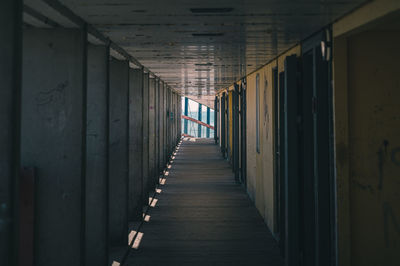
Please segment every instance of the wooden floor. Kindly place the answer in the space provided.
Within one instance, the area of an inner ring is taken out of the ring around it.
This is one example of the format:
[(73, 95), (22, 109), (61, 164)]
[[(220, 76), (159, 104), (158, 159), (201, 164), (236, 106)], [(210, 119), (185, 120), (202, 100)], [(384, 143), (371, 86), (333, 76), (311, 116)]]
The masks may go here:
[(157, 197), (157, 205), (149, 210), (150, 220), (143, 225), (141, 229), (143, 236), (139, 249), (131, 251), (124, 265), (263, 265), (274, 266), (283, 265), (277, 245), (266, 225), (241, 185), (235, 184), (233, 175), (228, 162), (222, 159), (218, 148), (211, 140), (199, 139), (183, 140), (179, 148), (167, 177), (165, 185), (161, 186), (162, 191)]

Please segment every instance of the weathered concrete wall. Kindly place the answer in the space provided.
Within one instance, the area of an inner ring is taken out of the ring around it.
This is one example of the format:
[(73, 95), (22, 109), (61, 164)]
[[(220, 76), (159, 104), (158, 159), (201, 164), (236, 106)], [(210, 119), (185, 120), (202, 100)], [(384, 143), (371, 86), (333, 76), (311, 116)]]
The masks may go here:
[[(335, 100), (338, 104), (335, 109), (337, 130), (336, 156), (337, 160), (338, 184), (345, 186), (338, 186), (339, 218), (339, 245), (346, 239), (350, 246), (350, 254), (346, 265), (379, 265), (384, 261), (384, 265), (397, 265), (400, 259), (399, 251), (400, 245), (400, 226), (398, 222), (400, 218), (400, 197), (398, 193), (400, 188), (399, 175), (400, 126), (399, 121), (400, 106), (398, 102), (400, 95), (399, 85), (400, 77), (397, 63), (400, 59), (397, 45), (400, 41), (399, 31), (375, 31), (371, 30), (348, 36), (345, 42), (339, 40), (336, 46), (338, 53), (335, 57), (335, 78), (338, 82), (335, 87), (336, 94)], [(346, 102), (347, 109), (339, 109), (342, 100)], [(348, 209), (343, 207), (342, 201), (348, 201)], [(382, 24), (381, 28), (390, 28), (390, 24)], [(339, 246), (340, 254), (344, 256), (342, 248)], [(345, 81), (347, 86), (340, 87)], [(347, 217), (347, 221), (342, 217)], [(342, 223), (347, 222), (347, 226)]]
[(155, 98), (155, 79), (150, 77), (149, 82), (149, 190), (152, 191), (155, 189), (155, 175), (156, 177), (155, 170), (156, 143), (155, 132), (155, 103), (156, 105)]
[(154, 107), (155, 111), (155, 157), (154, 161), (155, 177), (155, 183), (158, 184), (159, 182), (159, 143), (160, 139), (159, 135), (160, 123), (159, 119), (160, 105), (159, 101), (160, 97), (159, 93), (160, 91), (160, 80), (156, 78), (155, 83), (155, 103)]
[(142, 168), (143, 174), (143, 205), (148, 205), (149, 193), (149, 136), (149, 74), (145, 73), (143, 76), (143, 122), (142, 120), (143, 126), (143, 164)]
[(165, 112), (164, 105), (164, 82), (160, 82), (159, 101), (159, 106), (160, 110), (159, 115), (159, 153), (158, 152), (159, 170), (160, 172), (163, 171), (164, 167), (164, 121), (165, 123), (164, 116)]
[(170, 145), (170, 130), (171, 126), (170, 115), (171, 108), (170, 110), (170, 90), (168, 87), (166, 90), (166, 112), (167, 110), (166, 119), (166, 145), (165, 150), (166, 148), (165, 158), (166, 162), (168, 162), (168, 158), (170, 150), (169, 151)]
[(21, 34), (22, 6), (21, 1), (11, 0), (3, 0), (0, 5), (0, 36), (2, 36), (0, 43), (0, 82), (1, 86), (0, 93), (0, 122), (1, 126), (0, 131), (0, 207), (2, 211), (0, 222), (2, 226), (0, 229), (0, 265), (11, 265), (15, 255), (12, 247), (14, 244), (12, 240), (15, 222), (6, 224), (6, 220), (11, 221), (13, 214), (13, 209), (17, 210), (13, 205), (13, 200), (16, 196), (17, 178), (19, 171), (19, 143), (20, 99), (21, 85), (20, 81), (21, 77)]
[(129, 167), (129, 200), (128, 204), (129, 210), (129, 220), (133, 221), (136, 220), (140, 220), (142, 217), (143, 195), (143, 139), (143, 71), (140, 69), (130, 69), (129, 88)]
[(110, 63), (110, 96), (109, 100), (110, 110), (110, 123), (109, 171), (109, 234), (110, 244), (114, 246), (126, 245), (128, 238), (128, 151), (129, 147), (128, 140), (128, 103), (129, 99), (128, 95), (129, 83), (129, 66), (128, 61), (120, 61), (113, 58)]
[(105, 46), (100, 46), (88, 45), (87, 64), (87, 117), (86, 140), (86, 205), (85, 209), (86, 213), (85, 224), (85, 260), (87, 264), (106, 265), (108, 258), (108, 246), (107, 223), (108, 219), (107, 215), (108, 211), (108, 123), (109, 67), (109, 48)]
[(173, 91), (171, 94), (171, 98), (172, 114), (172, 120), (171, 139), (171, 151), (169, 152), (172, 152), (173, 148), (175, 145), (176, 120), (176, 95)]
[(82, 240), (83, 219), (82, 215), (84, 202), (82, 192), (85, 175), (84, 165), (85, 149), (85, 108), (86, 78), (84, 74), (86, 70), (86, 39), (81, 31), (68, 29), (24, 29), (23, 62), (22, 119), (21, 153), (22, 166), (29, 166), (37, 168), (36, 183), (35, 261), (37, 265), (58, 265), (63, 266), (80, 265), (82, 258), (82, 249), (84, 244)]
[(399, 112), (398, 97), (399, 71), (396, 63), (399, 59), (398, 47), (394, 44), (399, 42), (399, 31), (394, 31), (393, 24), (400, 9), (400, 2), (387, 0), (372, 1), (333, 24), (334, 47), (333, 54), (335, 154), (336, 177), (338, 263), (345, 266), (356, 265), (397, 265), (399, 260), (398, 250), (400, 233), (399, 222), (400, 213), (398, 196), (399, 184), (396, 180), (399, 170), (396, 160), (396, 145), (398, 147), (399, 123), (395, 122)]
[(164, 97), (163, 101), (164, 105), (164, 112), (163, 116), (164, 124), (164, 133), (163, 131), (164, 136), (163, 155), (163, 165), (165, 166), (167, 162), (167, 158), (168, 152), (167, 148), (168, 144), (168, 102), (168, 89), (167, 85), (165, 85), (164, 90)]

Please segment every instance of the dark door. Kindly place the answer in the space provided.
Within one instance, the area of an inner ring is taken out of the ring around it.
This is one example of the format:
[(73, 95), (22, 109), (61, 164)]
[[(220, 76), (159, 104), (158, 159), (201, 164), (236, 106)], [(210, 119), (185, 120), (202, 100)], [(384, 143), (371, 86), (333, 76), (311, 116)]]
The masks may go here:
[(279, 132), (279, 136), (278, 140), (279, 142), (278, 146), (279, 146), (277, 159), (279, 164), (279, 217), (278, 215), (279, 223), (279, 229), (280, 233), (279, 244), (282, 256), (285, 257), (285, 236), (286, 232), (285, 225), (285, 180), (284, 176), (285, 172), (285, 144), (284, 137), (285, 139), (284, 122), (284, 98), (285, 92), (284, 88), (285, 80), (285, 73), (280, 71), (279, 76), (279, 106), (278, 104), (279, 112), (278, 126)]
[(298, 60), (296, 55), (286, 57), (285, 62), (284, 100), (284, 123), (283, 127), (284, 133), (284, 158), (285, 200), (285, 253), (288, 266), (298, 266), (300, 261), (299, 242), (299, 223), (300, 219), (299, 188), (299, 135), (298, 131), (299, 99), (298, 68)]
[(239, 85), (235, 84), (234, 86), (234, 90), (232, 93), (232, 166), (234, 173), (236, 183), (237, 182), (239, 182)]
[[(334, 183), (332, 161), (332, 124), (331, 71), (331, 64), (327, 55), (329, 52), (327, 46), (330, 39), (329, 31), (323, 31), (316, 34), (303, 43), (302, 82), (303, 100), (302, 115), (302, 172), (302, 200), (303, 244), (303, 265), (333, 265), (335, 260), (335, 247), (334, 243), (335, 227), (334, 201), (332, 198), (334, 194)], [(325, 47), (320, 47), (323, 42)]]
[(225, 105), (226, 113), (225, 111), (226, 119), (226, 130), (225, 128), (226, 136), (226, 140), (225, 142), (226, 146), (225, 150), (226, 152), (225, 154), (227, 159), (231, 162), (231, 156), (230, 137), (230, 123), (229, 118), (230, 114), (229, 105), (229, 91), (224, 95), (226, 95), (225, 100)]
[(240, 178), (242, 183), (246, 186), (246, 177), (247, 151), (246, 140), (247, 142), (246, 131), (246, 122), (247, 124), (246, 115), (246, 83), (245, 79), (243, 79), (240, 86), (240, 114), (241, 136), (240, 140), (241, 146), (241, 173)]
[(300, 111), (301, 120), (300, 143), (300, 154), (302, 154), (299, 159), (301, 167), (300, 176), (300, 184), (301, 188), (300, 193), (300, 203), (301, 214), (300, 227), (302, 228), (301, 233), (301, 249), (303, 261), (303, 265), (315, 266), (315, 209), (314, 184), (314, 156), (313, 141), (314, 137), (312, 108), (313, 104), (313, 77), (312, 72), (308, 70), (313, 68), (313, 54), (305, 53), (302, 58), (302, 82), (301, 95), (302, 105)]
[(275, 194), (274, 192), (275, 216), (274, 214), (276, 227), (275, 230), (275, 236), (280, 243), (280, 235), (281, 227), (279, 218), (281, 214), (280, 193), (280, 178), (281, 180), (280, 171), (280, 149), (279, 134), (280, 130), (279, 119), (279, 98), (278, 75), (278, 69), (274, 67), (273, 72), (273, 87), (274, 107), (273, 105), (274, 111), (273, 113), (274, 117), (274, 176), (274, 188)]

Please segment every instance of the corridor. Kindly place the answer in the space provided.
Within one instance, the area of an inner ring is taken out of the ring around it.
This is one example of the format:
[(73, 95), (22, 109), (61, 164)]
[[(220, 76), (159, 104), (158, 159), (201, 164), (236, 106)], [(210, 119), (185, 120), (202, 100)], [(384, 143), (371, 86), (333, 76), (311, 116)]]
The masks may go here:
[(0, 266), (66, 266), (179, 265), (354, 266), (399, 266), (400, 256), (400, 70), (400, 0), (227, 0), (211, 1), (184, 0), (0, 0)]
[(217, 145), (209, 139), (202, 139), (184, 138), (177, 151), (171, 167), (167, 174), (165, 184), (160, 186), (161, 191), (158, 195), (156, 206), (148, 211), (149, 221), (142, 226), (143, 237), (138, 249), (132, 249), (125, 265), (261, 265), (278, 266), (283, 265), (283, 260), (280, 256), (276, 243), (263, 220), (241, 185), (235, 183), (232, 171), (227, 161), (222, 158)]

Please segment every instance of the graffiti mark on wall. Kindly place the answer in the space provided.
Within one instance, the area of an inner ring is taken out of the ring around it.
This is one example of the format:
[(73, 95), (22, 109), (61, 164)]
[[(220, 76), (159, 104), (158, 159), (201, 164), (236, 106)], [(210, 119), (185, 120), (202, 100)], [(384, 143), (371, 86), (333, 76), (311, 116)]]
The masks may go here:
[(36, 103), (38, 112), (42, 117), (45, 121), (46, 125), (61, 130), (65, 127), (66, 119), (66, 89), (69, 85), (69, 81), (65, 81), (58, 84), (54, 88), (40, 91), (36, 96)]
[(400, 166), (400, 147), (396, 147), (398, 148), (394, 148), (391, 153), (391, 160), (395, 165)]
[(381, 190), (382, 190), (383, 184), (383, 168), (385, 161), (385, 160), (387, 153), (387, 148), (389, 144), (390, 143), (386, 140), (384, 140), (383, 143), (378, 152), (378, 170), (379, 174), (378, 179), (379, 179), (378, 184), (378, 189)]
[[(383, 206), (384, 234), (385, 243), (386, 247), (390, 247), (390, 238), (388, 238), (392, 235), (389, 233), (389, 227), (393, 227), (395, 231), (400, 237), (400, 225), (393, 211), (392, 207), (389, 202), (383, 202)], [(392, 226), (389, 225), (391, 224)]]

